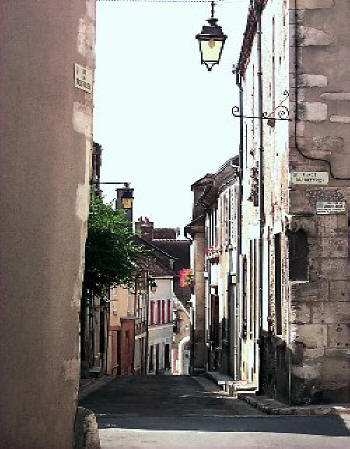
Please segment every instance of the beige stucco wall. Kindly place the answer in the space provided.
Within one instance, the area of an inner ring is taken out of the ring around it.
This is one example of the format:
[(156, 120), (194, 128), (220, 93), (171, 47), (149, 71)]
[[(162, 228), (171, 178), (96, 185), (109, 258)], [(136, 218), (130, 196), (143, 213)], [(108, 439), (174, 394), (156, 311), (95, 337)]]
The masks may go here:
[(193, 233), (193, 241), (191, 247), (191, 267), (193, 267), (195, 279), (194, 290), (194, 294), (191, 298), (192, 306), (194, 309), (194, 324), (192, 322), (194, 339), (193, 346), (193, 357), (194, 371), (200, 372), (206, 370), (207, 360), (207, 349), (205, 343), (206, 315), (205, 300), (205, 279), (204, 275), (205, 269), (205, 252), (206, 246), (204, 230), (204, 225), (203, 228), (195, 229)]
[(0, 370), (0, 434), (1, 446), (13, 449), (70, 449), (73, 445), (73, 432), (79, 376), (79, 331), (78, 322), (88, 201), (89, 152), (92, 144), (92, 95), (74, 87), (74, 62), (94, 69), (95, 4), (94, 0), (5, 0), (0, 3), (0, 98), (0, 163), (2, 174), (0, 180), (0, 313), (1, 317)]
[(135, 298), (133, 293), (127, 287), (123, 286), (118, 286), (111, 289), (111, 293), (110, 298), (111, 299), (110, 306), (110, 319), (109, 326), (120, 326), (121, 324), (120, 319), (128, 316), (128, 314), (132, 315), (134, 312), (134, 304)]

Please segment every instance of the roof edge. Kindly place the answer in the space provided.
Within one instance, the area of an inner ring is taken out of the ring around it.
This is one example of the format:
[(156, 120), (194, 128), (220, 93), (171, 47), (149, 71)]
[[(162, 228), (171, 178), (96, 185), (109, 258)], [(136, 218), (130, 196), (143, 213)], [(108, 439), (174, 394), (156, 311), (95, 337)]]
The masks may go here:
[(238, 62), (237, 67), (237, 71), (242, 75), (244, 75), (249, 61), (254, 40), (256, 33), (257, 27), (258, 17), (262, 12), (269, 0), (251, 0), (251, 4), (248, 11), (247, 21), (242, 45)]

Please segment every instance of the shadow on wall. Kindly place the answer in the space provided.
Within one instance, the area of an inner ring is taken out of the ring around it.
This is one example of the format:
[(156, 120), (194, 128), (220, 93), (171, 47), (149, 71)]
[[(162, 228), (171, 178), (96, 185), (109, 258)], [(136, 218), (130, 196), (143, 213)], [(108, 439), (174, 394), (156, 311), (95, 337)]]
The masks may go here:
[[(279, 337), (267, 335), (261, 337), (260, 352), (261, 359), (260, 374), (261, 381), (260, 386), (261, 390), (260, 393), (292, 405), (342, 403), (350, 401), (350, 391), (346, 374), (346, 369), (340, 365), (348, 363), (344, 356), (340, 353), (332, 359), (328, 357), (320, 358), (305, 358), (305, 345), (301, 342), (294, 342), (292, 351), (287, 347), (284, 340)], [(301, 373), (308, 369), (311, 370), (319, 370), (319, 376), (312, 378), (305, 378), (297, 377), (294, 373), (300, 371)], [(335, 372), (344, 373), (343, 386), (339, 380), (339, 375), (336, 382), (330, 378)], [(324, 386), (328, 384), (336, 386), (338, 388), (331, 389)], [(289, 372), (289, 367), (291, 364), (293, 372)]]

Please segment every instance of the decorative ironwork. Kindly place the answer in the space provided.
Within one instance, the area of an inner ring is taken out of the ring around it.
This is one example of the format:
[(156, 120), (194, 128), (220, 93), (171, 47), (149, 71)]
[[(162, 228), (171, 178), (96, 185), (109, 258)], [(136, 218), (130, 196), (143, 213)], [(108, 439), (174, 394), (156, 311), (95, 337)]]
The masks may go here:
[(289, 111), (288, 107), (283, 104), (289, 97), (289, 93), (286, 89), (283, 93), (284, 98), (276, 108), (271, 113), (263, 112), (261, 116), (248, 116), (240, 114), (240, 110), (239, 106), (234, 106), (232, 109), (232, 113), (234, 117), (239, 117), (251, 119), (261, 119), (270, 121), (270, 126), (274, 126), (274, 122), (277, 120), (288, 121), (292, 121), (289, 117)]

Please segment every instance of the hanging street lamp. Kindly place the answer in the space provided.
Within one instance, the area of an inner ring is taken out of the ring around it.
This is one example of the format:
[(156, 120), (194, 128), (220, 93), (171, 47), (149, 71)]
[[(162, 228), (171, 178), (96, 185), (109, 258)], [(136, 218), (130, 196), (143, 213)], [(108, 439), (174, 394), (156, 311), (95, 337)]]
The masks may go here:
[(132, 209), (134, 199), (132, 189), (127, 189), (122, 193), (121, 198), (122, 209)]
[(150, 279), (149, 282), (150, 288), (150, 292), (151, 290), (152, 294), (155, 294), (157, 290), (158, 286), (155, 280), (154, 279)]
[(201, 56), (201, 64), (203, 64), (207, 67), (208, 71), (212, 70), (213, 66), (219, 63), (223, 49), (227, 36), (223, 32), (221, 26), (217, 25), (218, 19), (214, 18), (214, 11), (215, 3), (211, 1), (211, 18), (206, 21), (210, 24), (208, 25), (204, 25), (202, 29), (201, 33), (196, 35), (196, 39), (198, 39)]

